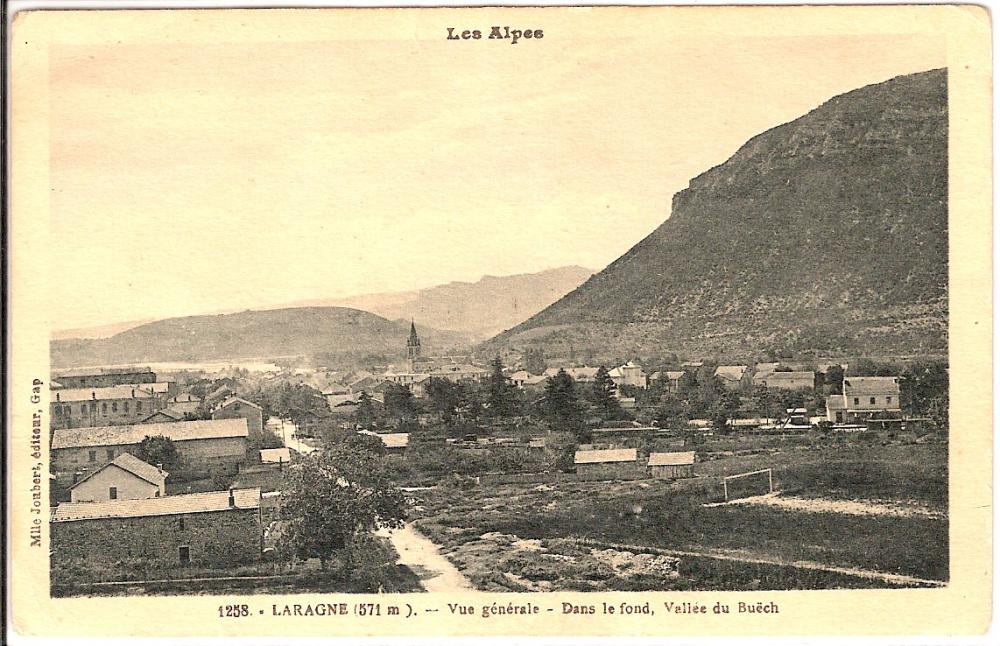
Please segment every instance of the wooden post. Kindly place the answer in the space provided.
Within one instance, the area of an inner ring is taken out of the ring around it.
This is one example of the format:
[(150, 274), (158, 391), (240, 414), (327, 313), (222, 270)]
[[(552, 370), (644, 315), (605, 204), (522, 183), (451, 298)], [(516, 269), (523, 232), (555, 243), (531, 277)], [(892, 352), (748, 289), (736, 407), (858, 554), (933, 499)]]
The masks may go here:
[(768, 468), (769, 484), (769, 493), (773, 493), (773, 483), (772, 470)]
[(723, 485), (724, 483), (724, 491), (725, 501), (728, 502), (728, 488), (727, 479), (724, 478)]

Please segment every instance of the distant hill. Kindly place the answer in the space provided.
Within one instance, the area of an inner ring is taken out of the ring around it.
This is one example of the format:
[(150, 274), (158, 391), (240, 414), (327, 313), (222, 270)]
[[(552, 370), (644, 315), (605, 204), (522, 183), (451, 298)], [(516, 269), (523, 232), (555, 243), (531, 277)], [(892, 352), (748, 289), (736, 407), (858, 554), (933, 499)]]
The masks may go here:
[(948, 209), (948, 118), (946, 70), (936, 70), (899, 77), (837, 96), (802, 117), (752, 138), (724, 163), (691, 180), (689, 187), (674, 196), (670, 218), (636, 246), (564, 298), (484, 346), (483, 351), (543, 345), (550, 354), (564, 353), (569, 348), (598, 357), (655, 356), (670, 351), (688, 355), (755, 355), (767, 351), (830, 355), (939, 353), (947, 350)]
[(412, 319), (434, 328), (466, 332), (478, 340), (484, 340), (529, 318), (577, 287), (593, 274), (592, 270), (577, 266), (569, 266), (532, 273), (504, 276), (485, 276), (477, 282), (455, 282), (420, 290), (362, 295), (340, 299), (325, 299), (302, 302), (295, 305), (332, 305), (356, 308), (392, 319)]
[[(394, 321), (356, 309), (333, 307), (311, 307), (282, 309), (166, 319), (138, 326), (104, 339), (88, 339), (52, 340), (50, 347), (52, 367), (63, 367), (169, 361), (197, 361), (217, 359), (264, 358), (325, 354), (347, 361), (360, 359), (370, 354), (383, 355), (394, 361), (402, 361), (409, 329), (409, 321)], [(417, 328), (427, 354), (440, 353), (467, 348), (471, 338), (460, 333), (435, 330), (418, 324)]]

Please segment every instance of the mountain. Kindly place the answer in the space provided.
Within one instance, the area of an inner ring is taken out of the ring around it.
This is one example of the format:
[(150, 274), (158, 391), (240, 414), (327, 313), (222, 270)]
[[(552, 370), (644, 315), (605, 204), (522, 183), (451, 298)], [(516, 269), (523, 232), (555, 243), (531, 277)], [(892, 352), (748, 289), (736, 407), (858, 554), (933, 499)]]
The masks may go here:
[(543, 346), (550, 355), (582, 349), (593, 358), (651, 357), (673, 352), (689, 356), (754, 356), (771, 351), (787, 354), (836, 356), (941, 353), (947, 350), (948, 213), (947, 208), (948, 126), (946, 69), (898, 77), (836, 96), (804, 116), (752, 138), (727, 161), (691, 180), (688, 187), (675, 195), (670, 216), (662, 225), (612, 264), (548, 308), (487, 343), (483, 351)]
[(568, 266), (532, 273), (504, 276), (485, 276), (476, 282), (454, 282), (420, 290), (372, 294), (335, 299), (327, 299), (304, 302), (297, 305), (331, 305), (349, 307), (371, 312), (390, 319), (412, 319), (434, 328), (466, 332), (478, 340), (484, 340), (527, 319), (569, 292), (591, 276), (594, 271), (578, 266)]
[[(267, 358), (325, 354), (339, 361), (357, 361), (370, 354), (382, 355), (389, 361), (402, 361), (409, 332), (409, 321), (392, 321), (370, 313), (353, 309), (332, 307), (292, 308), (166, 319), (138, 326), (104, 339), (85, 339), (53, 340), (50, 346), (52, 367), (63, 367), (171, 361), (200, 361), (220, 359)], [(470, 338), (460, 333), (441, 331), (417, 325), (426, 355), (469, 347)]]

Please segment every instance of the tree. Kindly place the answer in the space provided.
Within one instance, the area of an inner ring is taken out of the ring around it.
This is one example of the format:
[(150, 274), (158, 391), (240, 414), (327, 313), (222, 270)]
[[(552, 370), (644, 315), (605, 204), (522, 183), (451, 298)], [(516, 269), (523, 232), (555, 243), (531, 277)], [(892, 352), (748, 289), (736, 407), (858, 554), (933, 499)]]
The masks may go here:
[(616, 395), (617, 391), (617, 386), (610, 376), (606, 367), (602, 365), (595, 375), (591, 390), (591, 401), (597, 409), (600, 416), (605, 421), (621, 419), (623, 411)]
[(363, 428), (368, 429), (372, 427), (376, 419), (376, 413), (370, 397), (367, 392), (362, 392), (359, 397), (357, 410), (355, 412), (355, 421), (357, 425)]
[(550, 468), (565, 471), (571, 469), (574, 464), (574, 454), (578, 445), (575, 435), (571, 433), (562, 432), (551, 434), (546, 440), (545, 450), (546, 454), (546, 459)]
[(688, 419), (688, 407), (685, 401), (673, 393), (667, 392), (661, 396), (656, 411), (656, 418), (658, 423), (661, 428), (675, 428), (682, 429), (686, 428), (686, 423)]
[(526, 371), (533, 375), (539, 375), (543, 374), (547, 367), (544, 352), (541, 348), (529, 348), (525, 351), (524, 358), (524, 366)]
[(151, 465), (162, 465), (163, 469), (169, 472), (174, 472), (181, 467), (181, 458), (173, 441), (166, 436), (158, 435), (156, 436), (147, 436), (139, 443), (136, 457)]
[(781, 413), (779, 400), (771, 390), (762, 384), (754, 386), (751, 394), (751, 398), (753, 409), (757, 416), (768, 418), (778, 417)]
[(386, 410), (389, 414), (395, 417), (400, 421), (412, 417), (415, 412), (413, 396), (409, 389), (399, 384), (391, 383), (387, 385), (384, 395), (384, 402)]
[(392, 480), (386, 463), (374, 453), (355, 446), (338, 445), (308, 455), (288, 469), (288, 483), (282, 499), (282, 517), (287, 521), (283, 537), (290, 551), (300, 558), (318, 558), (324, 571), (329, 560), (338, 553), (342, 556), (342, 569), (349, 571), (352, 560), (352, 545), (360, 536), (384, 527), (400, 527), (405, 519), (407, 503), (404, 494)]
[(565, 431), (574, 433), (580, 441), (584, 438), (583, 417), (573, 378), (561, 368), (556, 375), (547, 379), (546, 383), (543, 409), (545, 417), (551, 428), (556, 431)]
[(829, 390), (830, 394), (842, 394), (843, 390), (843, 382), (845, 373), (843, 367), (837, 363), (828, 367), (825, 376), (825, 383)]
[(487, 386), (487, 401), (489, 414), (493, 417), (504, 417), (512, 415), (516, 412), (517, 396), (516, 388), (503, 373), (503, 363), (498, 355), (491, 363), (491, 370)]
[(426, 387), (426, 392), (433, 408), (445, 423), (451, 423), (457, 412), (461, 397), (461, 388), (450, 380), (436, 377), (430, 378)]

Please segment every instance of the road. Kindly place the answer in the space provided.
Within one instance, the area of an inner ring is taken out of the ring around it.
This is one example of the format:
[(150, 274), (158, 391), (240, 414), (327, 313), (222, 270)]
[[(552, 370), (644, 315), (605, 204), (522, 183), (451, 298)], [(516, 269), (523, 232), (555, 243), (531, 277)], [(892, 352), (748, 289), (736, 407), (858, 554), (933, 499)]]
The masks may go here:
[(399, 563), (408, 566), (417, 576), (427, 592), (446, 592), (450, 593), (476, 590), (462, 573), (440, 553), (437, 545), (417, 531), (412, 524), (408, 523), (403, 528), (392, 530), (379, 530), (378, 535), (387, 536), (399, 555)]
[(296, 433), (297, 429), (296, 425), (290, 420), (281, 420), (274, 418), (269, 418), (266, 424), (267, 428), (273, 432), (279, 437), (283, 438), (285, 446), (303, 455), (308, 454), (316, 450), (316, 447), (307, 444), (304, 439), (297, 437)]

